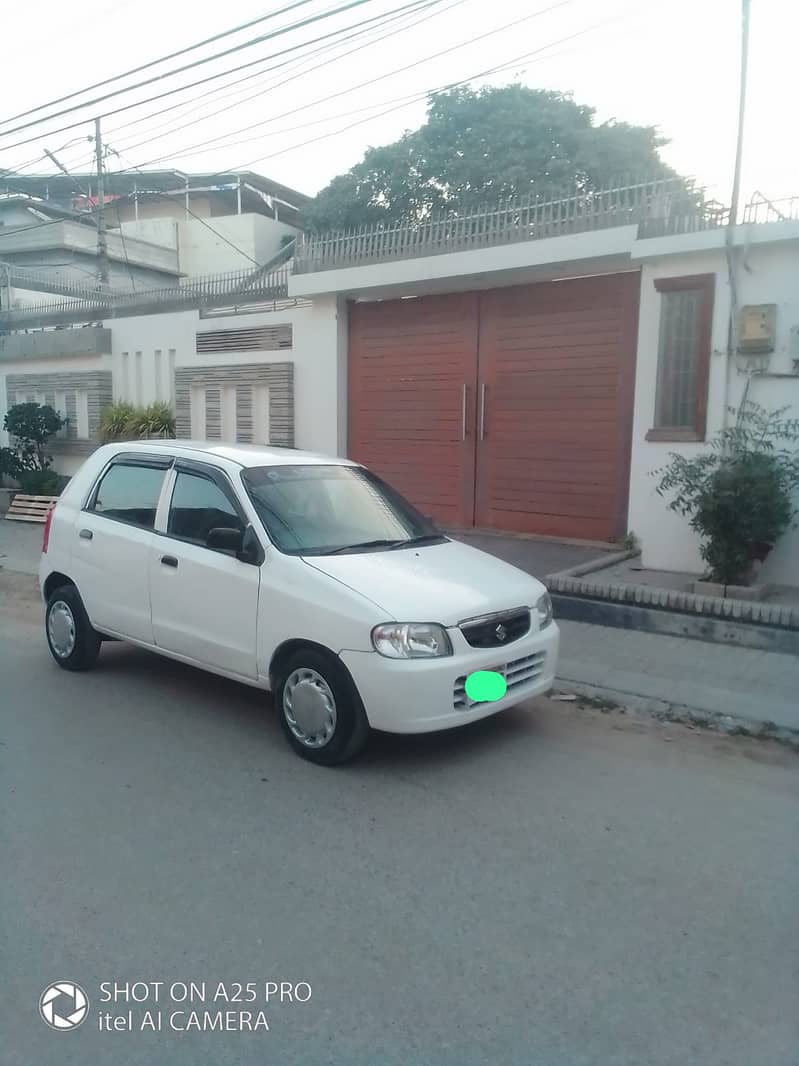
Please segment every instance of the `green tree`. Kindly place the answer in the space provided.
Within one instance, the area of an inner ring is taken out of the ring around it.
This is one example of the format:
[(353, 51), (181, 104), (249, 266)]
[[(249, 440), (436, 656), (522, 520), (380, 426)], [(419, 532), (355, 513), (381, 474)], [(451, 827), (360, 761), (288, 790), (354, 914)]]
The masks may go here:
[(636, 178), (677, 175), (660, 160), (658, 149), (667, 142), (652, 128), (611, 121), (594, 125), (594, 109), (574, 102), (569, 95), (512, 84), (506, 87), (456, 88), (430, 96), (426, 123), (391, 144), (368, 149), (362, 161), (330, 183), (303, 212), (305, 226), (316, 232), (374, 223), (423, 218), (443, 208), (454, 212), (553, 187), (575, 186), (587, 190), (606, 186), (628, 175)]
[(16, 453), (19, 470), (42, 471), (48, 469), (52, 460), (46, 453), (46, 442), (65, 425), (64, 419), (49, 405), (44, 405), (33, 402), (14, 404), (8, 411), (4, 419), (4, 428), (13, 439), (13, 449)]

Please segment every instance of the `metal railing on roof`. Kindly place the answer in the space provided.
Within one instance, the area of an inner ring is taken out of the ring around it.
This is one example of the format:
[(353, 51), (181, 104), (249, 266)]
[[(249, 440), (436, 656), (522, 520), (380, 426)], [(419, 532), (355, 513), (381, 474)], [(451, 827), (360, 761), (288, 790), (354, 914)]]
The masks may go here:
[(746, 204), (743, 214), (743, 224), (759, 224), (771, 222), (799, 220), (799, 197), (794, 197), (771, 200), (759, 192), (755, 192), (751, 200)]
[(625, 225), (646, 223), (648, 235), (690, 231), (722, 225), (726, 222), (726, 208), (705, 199), (703, 192), (678, 178), (661, 178), (649, 181), (597, 190), (572, 190), (567, 194), (550, 192), (506, 201), (494, 207), (480, 207), (457, 214), (449, 213), (387, 225), (381, 224), (321, 235), (305, 234), (300, 238), (295, 256), (295, 273), (305, 273), (470, 250)]
[(91, 292), (57, 301), (41, 302), (7, 310), (0, 314), (0, 329), (7, 330), (82, 323), (161, 312), (209, 308), (285, 298), (288, 294), (289, 265), (283, 264), (272, 270), (242, 270), (193, 278), (179, 285), (124, 293)]
[(77, 299), (107, 298), (113, 296), (115, 291), (107, 287), (100, 293), (94, 285), (60, 278), (56, 273), (42, 269), (20, 267), (14, 264), (0, 261), (0, 271), (9, 284), (21, 289), (54, 294)]

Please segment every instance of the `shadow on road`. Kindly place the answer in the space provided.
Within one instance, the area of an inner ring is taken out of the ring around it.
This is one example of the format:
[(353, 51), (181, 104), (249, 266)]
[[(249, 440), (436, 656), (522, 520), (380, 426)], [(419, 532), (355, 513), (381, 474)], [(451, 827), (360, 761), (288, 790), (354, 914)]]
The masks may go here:
[[(118, 685), (136, 684), (146, 713), (183, 714), (199, 726), (199, 720), (224, 714), (231, 728), (239, 730), (258, 744), (285, 744), (271, 694), (128, 645), (112, 642), (105, 644), (93, 676), (108, 678), (112, 675)], [(408, 735), (374, 732), (367, 747), (359, 759), (347, 767), (348, 771), (370, 770), (429, 765), (444, 760), (448, 763), (480, 757), (488, 749), (516, 748), (522, 740), (535, 738), (541, 731), (532, 701), (469, 725), (435, 733)]]

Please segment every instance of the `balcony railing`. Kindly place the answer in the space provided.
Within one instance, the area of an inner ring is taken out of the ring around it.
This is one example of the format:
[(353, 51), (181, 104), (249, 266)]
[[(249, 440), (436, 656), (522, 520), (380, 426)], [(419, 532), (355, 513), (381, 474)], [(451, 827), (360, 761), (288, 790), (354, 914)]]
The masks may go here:
[(727, 212), (721, 205), (706, 200), (701, 190), (688, 187), (681, 179), (659, 179), (632, 185), (560, 195), (532, 196), (508, 201), (490, 209), (482, 207), (459, 215), (447, 214), (391, 225), (379, 224), (351, 231), (305, 236), (299, 242), (295, 258), (294, 273), (306, 273), (483, 248), (631, 224), (647, 224), (647, 236), (692, 231), (726, 224)]
[(8, 310), (0, 314), (0, 330), (6, 330), (98, 321), (154, 313), (247, 304), (282, 299), (288, 295), (289, 264), (283, 264), (272, 270), (244, 270), (194, 278), (180, 285), (120, 294), (97, 292), (87, 293), (61, 300), (38, 303)]

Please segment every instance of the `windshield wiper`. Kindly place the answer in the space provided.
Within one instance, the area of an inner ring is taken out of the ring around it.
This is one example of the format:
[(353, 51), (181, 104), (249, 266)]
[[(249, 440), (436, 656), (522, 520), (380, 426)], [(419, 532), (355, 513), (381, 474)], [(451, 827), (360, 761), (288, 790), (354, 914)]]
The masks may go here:
[(398, 539), (377, 539), (343, 546), (323, 553), (329, 555), (342, 554), (352, 551), (364, 550), (372, 548), (385, 548), (390, 551), (411, 546), (435, 542), (445, 539), (444, 533), (432, 533), (410, 538)]
[(405, 540), (387, 539), (377, 539), (369, 541), (361, 542), (343, 546), (323, 553), (329, 555), (342, 554), (351, 551), (356, 551), (362, 549), (376, 548), (380, 547), (391, 548), (404, 545), (409, 542)]
[(445, 534), (438, 532), (422, 535), (396, 542), (394, 547), (403, 547), (417, 545), (431, 544), (446, 539)]

